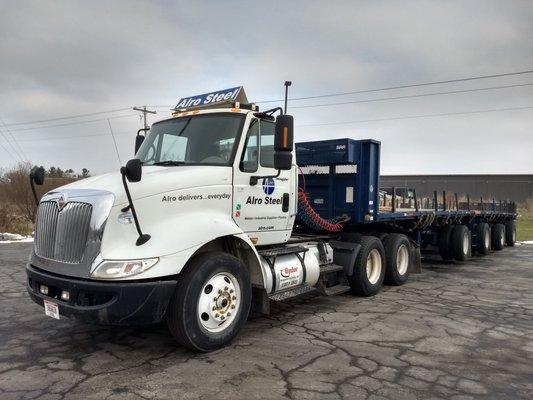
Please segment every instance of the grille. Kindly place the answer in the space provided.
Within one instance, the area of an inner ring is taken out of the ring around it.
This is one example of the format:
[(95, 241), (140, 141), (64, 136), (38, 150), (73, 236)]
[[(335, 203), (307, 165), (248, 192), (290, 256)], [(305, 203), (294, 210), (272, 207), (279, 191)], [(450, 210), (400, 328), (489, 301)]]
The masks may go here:
[(86, 244), (91, 217), (92, 209), (92, 204), (77, 202), (68, 202), (60, 212), (56, 201), (45, 201), (40, 204), (37, 213), (37, 221), (35, 235), (35, 251), (38, 256), (49, 259), (61, 262), (75, 264), (81, 263)]

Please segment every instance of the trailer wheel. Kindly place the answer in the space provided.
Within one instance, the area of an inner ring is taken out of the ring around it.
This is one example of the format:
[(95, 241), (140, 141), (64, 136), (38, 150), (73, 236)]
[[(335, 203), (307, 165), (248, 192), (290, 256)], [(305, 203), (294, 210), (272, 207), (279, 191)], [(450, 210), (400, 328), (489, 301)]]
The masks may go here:
[(452, 254), (454, 259), (458, 261), (466, 261), (471, 254), (471, 235), (469, 229), (464, 225), (455, 225), (452, 234)]
[(438, 241), (439, 253), (442, 259), (446, 261), (449, 261), (453, 259), (451, 248), (452, 235), (454, 226), (452, 225), (447, 225), (442, 227), (439, 234)]
[(506, 244), (511, 247), (515, 245), (516, 239), (516, 223), (514, 220), (510, 220), (512, 221), (508, 221), (505, 225), (505, 228)]
[(382, 286), (385, 274), (385, 254), (383, 245), (378, 238), (371, 236), (361, 236), (359, 243), (361, 247), (356, 259), (353, 274), (354, 275), (348, 276), (348, 280), (354, 293), (363, 296), (372, 296), (379, 292)]
[(167, 324), (174, 338), (182, 345), (192, 350), (203, 352), (208, 352), (227, 345), (235, 338), (247, 319), (251, 302), (251, 284), (247, 269), (235, 256), (220, 252), (208, 252), (199, 255), (193, 259), (179, 277), (177, 286), (167, 311)]
[(492, 227), (492, 232), (491, 239), (492, 249), (497, 251), (502, 250), (505, 244), (505, 228), (503, 224), (494, 224)]
[(384, 281), (388, 284), (398, 286), (404, 284), (408, 278), (408, 270), (411, 262), (410, 255), (410, 243), (408, 238), (402, 234), (389, 234), (384, 240), (383, 242), (386, 260), (386, 268)]
[(486, 223), (479, 223), (476, 228), (476, 252), (481, 255), (486, 255), (489, 253), (491, 245), (491, 233), (490, 226)]

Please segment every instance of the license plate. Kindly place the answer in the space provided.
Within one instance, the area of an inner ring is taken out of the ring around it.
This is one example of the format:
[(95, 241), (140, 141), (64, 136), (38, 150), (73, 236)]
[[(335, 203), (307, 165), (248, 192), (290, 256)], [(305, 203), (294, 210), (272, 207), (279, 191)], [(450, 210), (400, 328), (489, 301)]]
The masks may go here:
[(49, 300), (44, 300), (44, 307), (45, 313), (46, 315), (59, 320), (60, 319), (59, 312), (58, 304), (48, 301)]

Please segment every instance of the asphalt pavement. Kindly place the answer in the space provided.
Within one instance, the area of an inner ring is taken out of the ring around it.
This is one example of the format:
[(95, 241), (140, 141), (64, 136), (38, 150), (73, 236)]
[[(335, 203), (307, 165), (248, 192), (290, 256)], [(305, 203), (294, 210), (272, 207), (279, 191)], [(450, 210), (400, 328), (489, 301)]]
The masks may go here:
[(0, 244), (0, 399), (266, 399), (468, 399), (485, 398), (502, 399), (533, 398), (533, 245), (522, 245), (462, 263), (446, 263), (436, 260), (424, 260), (422, 274), (413, 275), (403, 287), (387, 287), (374, 298), (360, 298), (348, 294), (332, 297), (311, 295), (274, 305), (271, 316), (252, 316), (235, 342), (228, 347), (209, 354), (192, 353), (176, 345), (164, 325), (130, 328), (87, 325), (66, 319), (56, 320), (44, 315), (44, 311), (30, 300), (26, 292), (24, 267), (32, 244), (27, 243)]

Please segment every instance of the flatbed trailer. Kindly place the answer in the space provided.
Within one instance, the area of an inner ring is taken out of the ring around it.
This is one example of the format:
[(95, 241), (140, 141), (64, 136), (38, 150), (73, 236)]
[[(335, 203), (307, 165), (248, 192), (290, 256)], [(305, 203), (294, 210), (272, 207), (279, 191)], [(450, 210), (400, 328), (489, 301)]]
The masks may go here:
[[(473, 251), (486, 255), (490, 249), (499, 250), (505, 245), (513, 246), (516, 239), (516, 207), (515, 202), (478, 199), (474, 202), (468, 194), (448, 196), (446, 192), (433, 191), (433, 197), (417, 197), (415, 189), (405, 188), (380, 188), (380, 142), (373, 140), (334, 139), (314, 142), (296, 143), (296, 156), (305, 191), (312, 206), (323, 219), (332, 220), (346, 217), (350, 219), (344, 224), (341, 237), (349, 232), (381, 236), (391, 233), (400, 233), (409, 237), (414, 246), (422, 250), (433, 247), (437, 247), (443, 259), (465, 261)], [(454, 245), (453, 229), (456, 225), (468, 228), (460, 238), (465, 246)], [(308, 232), (309, 228), (303, 224), (297, 227), (299, 232)], [(459, 247), (464, 250), (458, 253)]]

